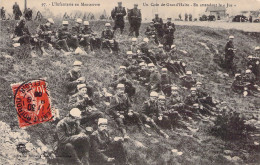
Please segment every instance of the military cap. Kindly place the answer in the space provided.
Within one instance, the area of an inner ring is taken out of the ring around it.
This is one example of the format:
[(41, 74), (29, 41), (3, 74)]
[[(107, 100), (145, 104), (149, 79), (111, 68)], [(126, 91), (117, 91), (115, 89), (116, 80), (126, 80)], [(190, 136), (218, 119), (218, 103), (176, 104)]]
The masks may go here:
[(171, 45), (171, 48), (175, 48), (177, 46), (175, 45)]
[(86, 88), (86, 84), (80, 84), (78, 85), (77, 86), (78, 91), (79, 90), (83, 88)]
[(229, 39), (234, 39), (234, 36), (231, 35), (230, 37), (229, 35)]
[(143, 62), (142, 62), (138, 65), (141, 66), (145, 66), (147, 65)]
[(53, 24), (54, 24), (54, 20), (52, 18), (48, 18), (47, 21)]
[(123, 84), (119, 84), (118, 83), (117, 88), (125, 88), (125, 85)]
[(74, 117), (81, 118), (81, 112), (78, 108), (74, 108), (72, 109), (71, 109), (69, 114)]
[(252, 72), (249, 68), (248, 70), (247, 68), (246, 73), (251, 73)]
[(98, 125), (107, 125), (108, 124), (108, 120), (104, 118), (99, 118), (98, 121)]
[(82, 19), (78, 18), (77, 17), (76, 22), (81, 24), (82, 23)]
[(196, 85), (202, 85), (202, 83), (201, 82), (197, 82)]
[(189, 90), (194, 91), (198, 90), (194, 87), (193, 87)]
[(68, 25), (70, 23), (67, 21), (62, 21), (63, 26), (64, 25)]
[(82, 64), (82, 62), (80, 61), (75, 61), (73, 64), (73, 66), (81, 66)]
[(163, 45), (161, 44), (158, 45), (159, 48), (163, 48)]
[(149, 63), (148, 66), (149, 67), (153, 67), (156, 66), (152, 63)]
[(176, 86), (172, 86), (171, 89), (172, 90), (176, 91), (177, 89), (178, 91), (178, 87)]
[(85, 21), (84, 20), (83, 25), (89, 25), (89, 21)]
[(255, 51), (260, 50), (260, 46), (256, 46), (258, 47), (255, 47)]
[(188, 71), (187, 70), (186, 75), (192, 75), (192, 71)]
[(134, 4), (134, 6), (138, 6), (138, 4)]
[(252, 59), (254, 57), (250, 55), (250, 56), (247, 57), (250, 59)]
[(149, 42), (149, 39), (148, 38), (144, 38), (143, 41), (145, 42)]
[(127, 51), (127, 55), (132, 55), (134, 53), (131, 51)]
[(14, 43), (13, 46), (15, 47), (19, 47), (20, 45), (20, 43)]
[(165, 96), (163, 95), (159, 95), (159, 100), (165, 100)]
[(106, 23), (105, 26), (107, 27), (112, 25), (110, 23)]
[(167, 72), (167, 68), (162, 68), (162, 72)]
[(234, 75), (236, 76), (234, 77), (238, 77), (242, 75), (238, 73)]
[(168, 17), (167, 20), (171, 20), (173, 18)]
[(130, 40), (134, 41), (137, 41), (137, 38), (133, 38)]
[(186, 66), (186, 64), (184, 63), (182, 63), (182, 66)]
[(120, 66), (119, 69), (126, 69), (126, 67), (124, 66)]
[(153, 90), (150, 94), (150, 97), (158, 97), (158, 93), (154, 91)]
[(155, 15), (159, 15), (159, 13), (157, 12), (155, 12)]

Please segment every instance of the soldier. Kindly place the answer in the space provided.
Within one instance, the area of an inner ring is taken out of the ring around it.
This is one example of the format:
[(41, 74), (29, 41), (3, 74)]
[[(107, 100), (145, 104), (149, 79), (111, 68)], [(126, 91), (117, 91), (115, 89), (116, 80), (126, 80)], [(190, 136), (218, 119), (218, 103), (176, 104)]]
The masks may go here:
[(233, 42), (234, 36), (229, 36), (229, 40), (226, 45), (225, 48), (225, 68), (229, 71), (233, 71), (234, 67), (233, 61), (235, 54), (235, 50)]
[(124, 20), (125, 15), (126, 17), (126, 12), (125, 7), (122, 7), (122, 2), (118, 2), (118, 7), (115, 7), (111, 12), (111, 16), (112, 18), (115, 22), (115, 24), (113, 28), (114, 32), (117, 28), (120, 28), (121, 35), (123, 32), (125, 23)]
[(15, 4), (13, 6), (13, 13), (15, 17), (15, 20), (19, 20), (22, 15), (22, 13), (18, 4), (17, 3), (16, 1)]
[(176, 50), (176, 45), (171, 45), (171, 47), (169, 48), (171, 48), (168, 54), (169, 54), (171, 60), (175, 61), (179, 59), (177, 53), (176, 52), (177, 48)]
[[(77, 91), (77, 85), (80, 84), (86, 83), (86, 81), (85, 77), (82, 77), (81, 72), (82, 62), (78, 61), (75, 61), (73, 64), (73, 68), (67, 73), (65, 78), (66, 80), (67, 93), (70, 95), (72, 95), (76, 93)], [(92, 96), (92, 87), (90, 85), (86, 84), (87, 85), (88, 93), (89, 96)]]
[(136, 112), (131, 109), (132, 106), (129, 98), (127, 94), (125, 92), (124, 94), (125, 88), (124, 84), (118, 84), (116, 94), (111, 98), (109, 110), (110, 110), (110, 114), (111, 114), (118, 125), (120, 130), (122, 133), (124, 137), (124, 139), (128, 139), (129, 138), (126, 132), (125, 124), (123, 123), (133, 123), (137, 124), (140, 130), (144, 131), (144, 133), (146, 133), (143, 128), (143, 126), (139, 113)]
[(118, 51), (118, 45), (114, 38), (114, 32), (115, 31), (111, 30), (111, 25), (110, 23), (106, 23), (105, 25), (106, 29), (103, 31), (102, 32), (101, 38), (103, 39), (102, 44), (102, 49), (104, 46), (107, 47), (109, 49), (111, 54), (114, 52), (112, 51), (117, 49)]
[(202, 84), (201, 82), (197, 82), (196, 85), (196, 90), (197, 88), (196, 92), (198, 96), (198, 98), (201, 104), (206, 108), (211, 110), (215, 110), (215, 103), (213, 101), (212, 97), (203, 89)]
[(173, 43), (174, 37), (175, 27), (174, 23), (171, 22), (171, 18), (167, 18), (167, 23), (164, 24), (164, 47), (168, 49), (170, 48)]
[(158, 50), (157, 50), (155, 55), (157, 63), (157, 64), (161, 65), (165, 64), (168, 60), (168, 55), (165, 51), (162, 44), (159, 44), (158, 46)]
[(82, 36), (80, 43), (80, 45), (81, 45), (87, 50), (95, 51), (94, 50), (93, 46), (94, 44), (93, 38), (92, 36), (94, 32), (92, 30), (89, 25), (89, 21), (84, 21), (83, 24), (84, 26), (81, 32), (81, 36)]
[(24, 13), (24, 16), (26, 20), (32, 20), (32, 10), (29, 8), (27, 8)]
[(244, 91), (245, 84), (242, 79), (242, 75), (238, 73), (239, 74), (235, 74), (235, 79), (232, 84), (231, 87), (232, 90), (237, 93), (242, 94)]
[(44, 24), (42, 24), (38, 26), (36, 31), (39, 36), (39, 42), (40, 50), (42, 51), (43, 55), (48, 55), (48, 54), (45, 50), (45, 46), (49, 46), (52, 47), (51, 43), (52, 44), (55, 46), (55, 43), (53, 41), (54, 36), (54, 32), (52, 28), (52, 27), (54, 23), (53, 19), (52, 18), (48, 18), (46, 23)]
[(158, 106), (160, 110), (160, 112), (155, 121), (157, 125), (163, 128), (170, 129), (172, 130), (172, 124), (169, 118), (166, 114), (168, 111), (166, 104), (166, 99), (164, 95), (159, 95), (158, 100)]
[(30, 34), (28, 26), (25, 24), (25, 20), (23, 19), (21, 19), (17, 24), (15, 27), (15, 28), (14, 32), (15, 36), (20, 37), (18, 41), (21, 44), (29, 44), (30, 42), (30, 35), (32, 34)]
[(127, 153), (123, 145), (123, 138), (119, 137), (115, 137), (113, 140), (108, 131), (107, 124), (108, 124), (107, 119), (101, 117), (98, 121), (98, 130), (97, 130), (91, 134), (90, 139), (91, 148), (90, 149), (90, 155), (89, 153), (90, 159), (90, 163), (94, 165), (109, 164), (121, 165), (125, 165), (129, 162), (128, 161)]
[(69, 40), (70, 34), (68, 27), (69, 22), (67, 21), (62, 21), (62, 27), (58, 29), (58, 44), (63, 50), (64, 51), (69, 52), (70, 50), (67, 43), (68, 38)]
[(5, 15), (6, 12), (3, 6), (1, 9), (1, 18), (2, 20), (6, 20), (6, 13)]
[(81, 118), (81, 112), (78, 108), (75, 108), (71, 109), (68, 117), (66, 117), (60, 121), (59, 122), (56, 127), (57, 134), (58, 140), (58, 147), (59, 157), (61, 157), (65, 159), (70, 159), (65, 161), (67, 162), (65, 163), (81, 165), (83, 164), (82, 160), (88, 161), (89, 147), (90, 147), (89, 143), (89, 139), (84, 130), (79, 126), (79, 122)]
[(154, 24), (153, 20), (152, 23), (151, 21), (149, 25), (146, 29), (145, 34), (147, 37), (147, 38), (152, 39), (153, 38), (154, 39), (156, 44), (159, 44), (158, 40), (157, 33), (156, 29), (154, 25)]
[(150, 98), (146, 101), (144, 102), (142, 110), (143, 119), (144, 123), (146, 123), (150, 125), (154, 128), (156, 132), (160, 134), (166, 138), (169, 138), (169, 136), (157, 126), (156, 121), (158, 121), (158, 117), (160, 117), (162, 113), (160, 106), (159, 108), (158, 99), (158, 93), (153, 91), (150, 94)]
[(100, 118), (104, 117), (104, 114), (95, 108), (95, 105), (93, 101), (87, 93), (87, 88), (86, 84), (78, 84), (77, 87), (78, 92), (75, 94), (71, 96), (69, 103), (70, 107), (75, 107), (81, 110), (82, 114), (82, 119), (80, 120), (80, 124), (83, 125), (91, 126), (97, 123), (95, 123), (98, 118)]
[(260, 46), (256, 46), (258, 47), (255, 47), (255, 56), (258, 58), (260, 58)]
[(137, 74), (137, 77), (141, 84), (144, 85), (148, 85), (149, 81), (150, 73), (149, 69), (147, 69), (147, 64), (143, 62), (142, 62), (138, 65), (140, 66), (140, 70)]
[(148, 64), (149, 72), (150, 70), (149, 85), (149, 91), (153, 91), (160, 92), (161, 90), (161, 78), (160, 74), (153, 63), (149, 63), (151, 64)]
[(196, 83), (196, 79), (192, 77), (192, 71), (187, 71), (185, 76), (181, 77), (181, 82), (182, 86), (188, 89), (189, 89), (195, 85)]
[(79, 40), (81, 39), (81, 35), (82, 29), (81, 30), (82, 19), (78, 18), (77, 20), (76, 18), (76, 22), (75, 26), (72, 27), (70, 34), (67, 41), (69, 47), (74, 49), (75, 51), (76, 52), (80, 50), (79, 45)]
[(161, 73), (161, 87), (163, 92), (165, 96), (169, 97), (171, 94), (171, 80), (168, 74), (168, 72), (167, 68), (162, 68)]
[(161, 17), (160, 19), (158, 13), (156, 13), (155, 16), (156, 17), (151, 20), (154, 22), (154, 27), (156, 28), (159, 39), (160, 40), (161, 40), (164, 34), (163, 27), (163, 21)]
[(138, 6), (138, 4), (134, 4), (134, 8), (128, 11), (128, 17), (130, 25), (130, 29), (129, 32), (130, 30), (129, 36), (132, 36), (133, 34), (133, 32), (135, 32), (135, 36), (138, 37), (139, 35), (139, 31), (141, 24), (142, 19), (141, 10), (137, 8)]
[(128, 50), (128, 51), (132, 51), (133, 55), (136, 56), (137, 54), (137, 52), (139, 48), (137, 44), (137, 38), (132, 38), (131, 40), (131, 44), (129, 49)]

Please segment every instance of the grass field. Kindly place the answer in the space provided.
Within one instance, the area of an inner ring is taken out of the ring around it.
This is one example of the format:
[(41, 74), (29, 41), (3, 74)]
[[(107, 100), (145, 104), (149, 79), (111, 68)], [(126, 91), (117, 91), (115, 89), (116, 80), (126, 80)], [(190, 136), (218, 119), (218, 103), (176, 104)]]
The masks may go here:
[[(118, 56), (100, 52), (86, 56), (84, 55), (73, 55), (65, 57), (58, 53), (50, 52), (51, 56), (39, 56), (35, 58), (23, 59), (19, 59), (18, 55), (24, 51), (24, 48), (14, 49), (11, 45), (11, 41), (9, 37), (15, 24), (14, 20), (10, 22), (2, 21), (0, 29), (1, 33), (0, 50), (1, 54), (0, 69), (0, 120), (9, 124), (13, 130), (19, 130), (17, 116), (13, 100), (10, 84), (38, 78), (46, 77), (51, 97), (52, 107), (60, 109), (62, 117), (68, 112), (64, 84), (65, 73), (71, 68), (72, 64), (75, 60), (79, 60), (83, 62), (83, 74), (90, 82), (95, 80), (99, 82), (99, 87), (107, 87), (112, 77), (124, 59), (127, 46), (130, 42), (130, 38), (127, 36), (128, 24), (126, 26), (126, 33), (121, 37), (117, 35), (117, 40), (119, 40), (121, 52)], [(173, 132), (167, 131), (171, 138), (167, 140), (152, 132), (152, 137), (147, 138), (142, 134), (135, 131), (135, 127), (129, 127), (130, 138), (140, 142), (147, 148), (140, 148), (131, 141), (125, 144), (128, 150), (131, 163), (143, 165), (172, 164), (201, 164), (205, 165), (214, 164), (260, 164), (260, 154), (259, 150), (252, 150), (245, 141), (225, 141), (209, 134), (209, 130), (213, 123), (194, 122), (192, 124), (194, 128), (199, 128), (199, 131), (193, 132), (187, 130), (177, 129)], [(230, 86), (233, 78), (223, 75), (223, 70), (213, 62), (214, 55), (221, 55), (229, 35), (235, 35), (234, 45), (237, 49), (236, 58), (236, 63), (240, 69), (244, 69), (244, 59), (249, 55), (254, 53), (253, 48), (260, 44), (260, 34), (240, 31), (236, 30), (222, 30), (205, 27), (181, 26), (176, 26), (175, 41), (180, 57), (187, 63), (189, 69), (193, 71), (197, 80), (205, 83), (205, 87), (215, 99), (226, 102), (228, 106), (239, 112), (247, 112), (259, 110), (260, 104), (260, 99), (250, 96), (245, 98), (231, 91)], [(50, 122), (25, 128), (31, 136), (32, 143), (39, 139), (45, 144), (49, 146), (53, 143), (53, 137), (55, 125)], [(136, 85), (137, 91), (135, 105), (138, 112), (141, 105), (148, 95), (141, 86)], [(92, 22), (94, 32), (95, 31), (100, 34), (104, 24), (102, 21)], [(237, 156), (242, 160), (236, 161), (227, 159), (224, 150), (232, 150), (232, 157)], [(31, 31), (33, 32), (39, 22), (28, 22)], [(179, 156), (171, 152), (173, 148), (184, 153)], [(143, 36), (146, 24), (142, 24), (140, 31)], [(116, 128), (114, 121), (110, 121), (110, 128)], [(4, 57), (6, 54), (10, 55), (14, 58), (7, 60)], [(118, 129), (112, 134), (119, 134)], [(200, 43), (205, 43), (207, 47), (201, 45)], [(184, 53), (180, 50), (185, 50), (187, 54)], [(137, 39), (141, 41), (142, 36)]]

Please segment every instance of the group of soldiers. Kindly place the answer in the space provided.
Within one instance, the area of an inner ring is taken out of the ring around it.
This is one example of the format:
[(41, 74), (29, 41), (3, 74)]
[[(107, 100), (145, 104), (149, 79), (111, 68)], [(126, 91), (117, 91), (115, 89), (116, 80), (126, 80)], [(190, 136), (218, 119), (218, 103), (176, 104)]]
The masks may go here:
[[(73, 68), (66, 74), (66, 84), (69, 97), (69, 115), (57, 123), (58, 150), (62, 158), (69, 157), (73, 164), (85, 164), (86, 162), (92, 164), (129, 164), (126, 151), (122, 142), (130, 140), (128, 129), (129, 125), (136, 125), (145, 136), (152, 136), (146, 129), (147, 126), (168, 140), (169, 136), (164, 130), (173, 131), (173, 127), (181, 127), (185, 129), (189, 129), (189, 122), (196, 120), (205, 120), (207, 116), (211, 116), (216, 114), (216, 104), (210, 95), (204, 89), (202, 83), (197, 81), (193, 76), (192, 71), (186, 70), (186, 65), (177, 54), (175, 45), (171, 45), (171, 51), (165, 51), (163, 45), (159, 44), (151, 48), (146, 46), (154, 44), (148, 38), (144, 38), (142, 42), (138, 43), (137, 38), (132, 38), (132, 42), (125, 55), (125, 59), (114, 76), (107, 90), (101, 90), (97, 87), (91, 85), (81, 73), (81, 68), (85, 65), (81, 62), (76, 60), (73, 64)], [(147, 100), (145, 100), (141, 109), (135, 109), (134, 103), (136, 98), (136, 92), (137, 86), (146, 88), (144, 93), (148, 94)], [(122, 136), (113, 138), (109, 135), (107, 125), (113, 121), (116, 123)], [(99, 107), (100, 103), (106, 105), (105, 108)]]
[[(12, 8), (13, 10), (13, 15), (15, 20), (20, 20), (20, 18), (21, 18), (23, 14), (21, 10), (20, 9), (19, 5), (17, 3), (16, 1)], [(30, 8), (26, 8), (24, 11), (24, 18), (27, 20), (32, 20), (32, 10)], [(7, 19), (6, 15), (6, 11), (4, 7), (1, 7), (1, 20), (5, 20)], [(9, 17), (8, 19), (10, 19)]]

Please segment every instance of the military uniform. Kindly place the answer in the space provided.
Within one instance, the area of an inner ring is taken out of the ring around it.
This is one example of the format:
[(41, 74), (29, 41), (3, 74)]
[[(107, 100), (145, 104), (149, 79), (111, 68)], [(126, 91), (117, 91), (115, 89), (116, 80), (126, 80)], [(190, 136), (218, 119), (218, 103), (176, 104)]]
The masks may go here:
[(130, 29), (129, 32), (130, 30), (129, 36), (132, 36), (133, 34), (133, 32), (135, 32), (135, 36), (138, 37), (139, 35), (139, 31), (141, 24), (142, 19), (141, 10), (139, 9), (134, 9), (136, 8), (129, 10), (128, 15), (128, 17), (130, 25)]
[(114, 21), (115, 19), (115, 23), (113, 29), (113, 30), (117, 30), (115, 29), (120, 28), (121, 32), (121, 34), (122, 34), (125, 24), (124, 20), (124, 16), (126, 16), (126, 12), (125, 7), (114, 7), (116, 8), (112, 10), (111, 15), (113, 19)]
[(256, 80), (259, 81), (260, 81), (260, 59), (258, 58), (251, 58), (253, 59), (249, 59), (247, 63), (247, 65), (248, 69), (250, 65), (252, 68), (250, 68), (256, 77)]
[[(174, 33), (176, 29), (175, 28), (175, 27), (174, 23), (168, 22), (165, 24), (164, 25), (164, 46), (167, 47), (165, 46), (171, 47), (171, 46), (173, 43), (174, 37)], [(168, 28), (171, 26), (173, 28)]]
[(32, 20), (32, 11), (29, 7), (28, 9), (26, 9), (24, 16), (26, 20)]
[(190, 76), (185, 76), (181, 78), (181, 82), (182, 86), (187, 87), (185, 88), (189, 89), (195, 85), (196, 83), (196, 79)]
[(67, 52), (68, 52), (70, 51), (68, 45), (67, 41), (70, 37), (70, 33), (68, 28), (66, 27), (62, 27), (58, 29), (58, 37), (59, 41), (58, 39), (58, 44), (61, 48)]
[(133, 97), (136, 91), (136, 89), (133, 85), (131, 81), (125, 77), (117, 77), (111, 84), (115, 89), (118, 83), (119, 84), (124, 84), (125, 86), (125, 93), (127, 93), (127, 94), (130, 98)]
[(86, 47), (90, 46), (90, 48), (93, 52), (94, 47), (93, 49), (94, 42), (93, 38), (91, 36), (93, 33), (92, 29), (89, 27), (84, 27), (81, 31), (82, 39), (81, 37), (80, 45), (81, 45), (86, 48)]
[(161, 90), (161, 77), (159, 73), (160, 72), (154, 71), (150, 74), (149, 80), (149, 84), (150, 88), (149, 91), (153, 91), (160, 92)]
[[(72, 164), (76, 164), (80, 165), (81, 163), (81, 159), (86, 156), (87, 158), (88, 156), (90, 144), (89, 146), (89, 139), (87, 135), (85, 135), (85, 133), (83, 129), (79, 126), (77, 122), (73, 121), (71, 121), (70, 117), (66, 117), (60, 121), (59, 122), (56, 127), (56, 131), (58, 139), (58, 156), (65, 159), (70, 159), (65, 162)], [(81, 137), (78, 137), (79, 134), (81, 134)]]
[(149, 82), (150, 73), (148, 69), (141, 69), (137, 74), (137, 76), (138, 80), (142, 83), (140, 84), (144, 84), (143, 85)]
[(156, 17), (153, 19), (152, 20), (154, 23), (155, 28), (156, 28), (159, 39), (162, 38), (164, 33), (163, 28), (163, 22), (162, 18)]
[(235, 80), (233, 82), (231, 86), (231, 89), (235, 92), (241, 94), (244, 92), (245, 83), (244, 82), (242, 79), (241, 75), (239, 76), (237, 76)]
[(234, 66), (233, 61), (235, 55), (234, 50), (234, 48), (233, 41), (228, 41), (225, 47), (225, 68), (229, 70), (232, 70)]
[(161, 77), (161, 87), (163, 92), (166, 96), (170, 96), (171, 94), (171, 80), (169, 76), (170, 75), (164, 74), (162, 74)]
[(143, 128), (141, 120), (139, 115), (137, 112), (133, 112), (133, 115), (131, 116), (128, 114), (131, 107), (131, 105), (129, 97), (128, 98), (127, 94), (116, 94), (111, 98), (110, 105), (110, 113), (113, 117), (118, 125), (123, 135), (126, 135), (126, 131), (124, 123), (134, 123), (138, 125), (141, 130), (143, 130)]
[(19, 37), (21, 38), (17, 41), (21, 44), (29, 44), (30, 42), (30, 35), (31, 35), (29, 31), (29, 29), (27, 25), (25, 25), (25, 20), (20, 20), (18, 24), (15, 27), (14, 34)]
[(3, 6), (1, 9), (1, 18), (2, 20), (6, 20), (6, 13), (5, 15), (6, 12)]
[[(104, 46), (109, 48), (113, 50), (118, 50), (118, 44), (114, 39), (114, 31), (112, 30), (105, 30), (103, 31), (102, 32), (101, 37), (103, 40), (103, 44)], [(109, 40), (113, 40), (114, 42), (113, 46), (109, 41)]]
[(90, 155), (90, 163), (94, 165), (106, 165), (113, 164), (108, 162), (108, 158), (115, 158), (115, 162), (112, 163), (115, 163), (117, 165), (126, 165), (127, 161), (128, 161), (127, 154), (122, 142), (118, 141), (117, 142), (113, 141), (111, 137), (108, 132), (102, 132), (98, 130), (97, 130), (93, 132), (90, 137), (90, 142), (91, 146), (90, 151), (89, 157)]
[(18, 4), (14, 4), (13, 7), (13, 13), (15, 17), (15, 20), (19, 20), (22, 15), (22, 13)]

